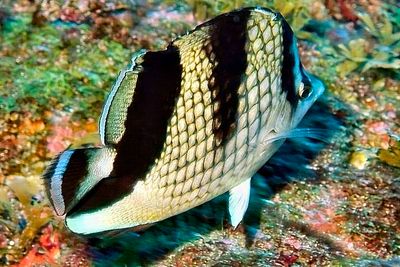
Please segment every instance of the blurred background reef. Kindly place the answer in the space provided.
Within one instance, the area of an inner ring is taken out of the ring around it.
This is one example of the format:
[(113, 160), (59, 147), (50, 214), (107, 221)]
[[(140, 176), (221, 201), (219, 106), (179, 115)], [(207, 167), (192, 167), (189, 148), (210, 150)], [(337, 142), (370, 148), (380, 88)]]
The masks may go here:
[[(127, 266), (400, 266), (400, 3), (395, 0), (247, 0), (151, 0), (100, 1), (84, 0), (59, 1), (55, 0), (1, 0), (0, 5), (0, 266), (109, 266)], [(104, 99), (121, 69), (129, 63), (132, 53), (141, 48), (156, 50), (165, 48), (169, 41), (208, 19), (236, 8), (258, 5), (272, 8), (282, 12), (298, 37), (303, 64), (326, 83), (328, 91), (310, 112), (302, 125), (326, 129), (330, 134), (330, 142), (326, 144), (307, 139), (289, 141), (253, 180), (251, 207), (243, 225), (233, 232), (226, 224), (226, 195), (191, 211), (160, 223), (140, 235), (127, 233), (111, 238), (84, 239), (68, 233), (59, 217), (55, 217), (44, 194), (40, 176), (52, 158), (67, 147), (97, 142), (97, 121)]]

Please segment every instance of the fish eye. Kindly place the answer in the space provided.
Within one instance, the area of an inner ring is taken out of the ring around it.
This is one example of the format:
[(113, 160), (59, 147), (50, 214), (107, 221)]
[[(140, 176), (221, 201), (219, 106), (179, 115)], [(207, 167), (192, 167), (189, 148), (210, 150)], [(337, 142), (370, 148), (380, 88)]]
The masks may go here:
[(298, 94), (300, 99), (304, 99), (308, 97), (311, 93), (312, 92), (311, 85), (303, 83), (302, 81), (300, 84), (299, 91), (299, 93)]

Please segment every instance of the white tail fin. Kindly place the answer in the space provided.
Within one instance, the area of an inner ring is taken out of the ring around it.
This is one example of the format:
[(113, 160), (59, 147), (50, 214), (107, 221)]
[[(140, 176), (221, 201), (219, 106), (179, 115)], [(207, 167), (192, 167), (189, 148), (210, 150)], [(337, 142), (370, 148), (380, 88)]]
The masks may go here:
[(83, 149), (67, 150), (56, 157), (43, 175), (48, 196), (57, 214), (61, 216), (68, 212), (82, 197), (102, 179), (109, 176), (112, 170), (112, 165), (115, 153), (113, 149), (109, 148), (81, 148)]

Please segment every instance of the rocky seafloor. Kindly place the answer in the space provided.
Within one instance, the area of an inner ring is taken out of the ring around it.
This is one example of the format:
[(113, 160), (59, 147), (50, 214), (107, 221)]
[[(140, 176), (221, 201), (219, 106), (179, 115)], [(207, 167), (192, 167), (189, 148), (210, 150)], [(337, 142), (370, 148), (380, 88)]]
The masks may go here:
[[(338, 1), (285, 0), (277, 1), (100, 1), (86, 0), (54, 1), (0, 1), (0, 266), (295, 266), (400, 266), (400, 7), (397, 1), (364, 0)], [(250, 207), (242, 224), (234, 231), (227, 222), (226, 195), (221, 196), (199, 207), (159, 223), (142, 233), (125, 232), (115, 236), (83, 238), (68, 232), (61, 219), (55, 216), (44, 193), (41, 176), (52, 158), (67, 147), (97, 142), (97, 120), (105, 97), (120, 70), (127, 65), (133, 52), (141, 48), (162, 49), (171, 39), (185, 32), (206, 19), (240, 6), (264, 5), (282, 11), (298, 37), (303, 64), (326, 83), (327, 91), (308, 113), (301, 127), (321, 128), (326, 132), (325, 142), (302, 138), (288, 140), (274, 157), (261, 169), (253, 180)]]

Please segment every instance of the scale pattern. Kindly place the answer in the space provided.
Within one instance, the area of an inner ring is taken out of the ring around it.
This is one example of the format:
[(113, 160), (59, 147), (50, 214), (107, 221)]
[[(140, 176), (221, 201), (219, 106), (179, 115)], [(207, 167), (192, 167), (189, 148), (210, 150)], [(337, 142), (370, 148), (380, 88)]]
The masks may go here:
[[(104, 106), (99, 128), (103, 146), (64, 151), (44, 174), (48, 192), (59, 215), (66, 214), (65, 223), (72, 232), (87, 234), (131, 227), (141, 227), (170, 217), (195, 207), (234, 188), (253, 176), (276, 151), (283, 142), (283, 136), (295, 126), (324, 89), (321, 81), (306, 73), (301, 66), (294, 36), (288, 24), (280, 14), (261, 8), (246, 8), (221, 15), (200, 25), (186, 35), (175, 40), (163, 51), (143, 51), (134, 56), (131, 66), (120, 74)], [(304, 98), (299, 90), (308, 84), (312, 93)]]
[(158, 217), (158, 220), (178, 214), (203, 203), (229, 190), (254, 174), (275, 151), (275, 147), (257, 148), (256, 144), (260, 141), (260, 137), (275, 129), (287, 128), (290, 120), (291, 108), (280, 88), (281, 80), (282, 48), (282, 30), (280, 18), (273, 13), (254, 12), (247, 24), (247, 36), (246, 49), (248, 65), (238, 90), (239, 100), (237, 124), (233, 133), (227, 142), (222, 147), (213, 133), (213, 113), (220, 108), (213, 100), (214, 97), (209, 89), (215, 79), (212, 75), (212, 69), (216, 64), (214, 51), (210, 51), (209, 32), (207, 27), (176, 40), (173, 44), (179, 48), (183, 70), (181, 91), (167, 131), (167, 136), (163, 151), (144, 181), (149, 202), (156, 200), (153, 212), (143, 211), (143, 216), (149, 215)]
[(104, 136), (104, 145), (113, 145), (118, 144), (122, 137), (125, 131), (124, 124), (120, 122), (125, 122), (127, 116), (127, 112), (128, 108), (131, 104), (133, 98), (134, 90), (136, 86), (138, 74), (139, 70), (135, 70), (135, 72), (125, 70), (120, 73), (121, 78), (122, 82), (117, 81), (117, 84), (114, 86), (118, 89), (116, 93), (114, 93), (114, 87), (112, 92), (115, 96), (110, 99), (110, 107), (108, 111), (103, 111), (102, 116), (100, 120), (103, 120), (103, 115), (105, 120), (104, 124), (106, 124)]

